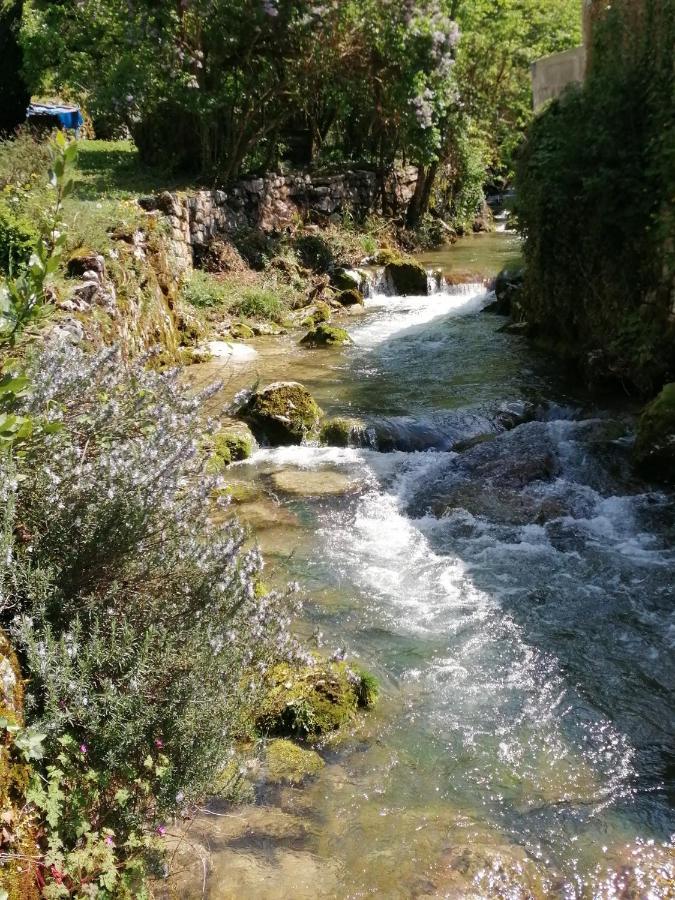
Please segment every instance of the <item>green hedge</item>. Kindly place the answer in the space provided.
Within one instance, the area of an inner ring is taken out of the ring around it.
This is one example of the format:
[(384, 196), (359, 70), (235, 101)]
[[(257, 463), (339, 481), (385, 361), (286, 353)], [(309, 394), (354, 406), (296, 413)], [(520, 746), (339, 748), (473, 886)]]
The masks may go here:
[(671, 309), (674, 266), (672, 198), (675, 194), (675, 130), (672, 107), (673, 87), (672, 47), (675, 43), (675, 5), (654, 0), (643, 0), (638, 26), (630, 17), (632, 4), (618, 2), (596, 29), (592, 70), (583, 89), (572, 90), (551, 105), (533, 122), (519, 157), (517, 172), (518, 216), (525, 239), (526, 280), (523, 304), (527, 320), (543, 338), (595, 375), (608, 376), (648, 393), (675, 375), (675, 329)]
[(7, 275), (26, 264), (35, 246), (37, 239), (37, 232), (27, 223), (18, 216), (8, 207), (0, 204), (0, 274)]

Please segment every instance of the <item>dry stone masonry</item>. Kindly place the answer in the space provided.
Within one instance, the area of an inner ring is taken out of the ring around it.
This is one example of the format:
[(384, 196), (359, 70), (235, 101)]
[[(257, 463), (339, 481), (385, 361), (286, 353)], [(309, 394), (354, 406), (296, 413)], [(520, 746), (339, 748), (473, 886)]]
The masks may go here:
[[(326, 219), (351, 214), (358, 216), (382, 210), (382, 192), (375, 172), (360, 170), (330, 175), (299, 173), (288, 175), (269, 174), (263, 177), (241, 180), (227, 190), (203, 190), (188, 194), (164, 192), (156, 196), (141, 198), (140, 203), (145, 210), (159, 212), (168, 219), (170, 250), (179, 267), (185, 270), (191, 267), (194, 255), (207, 246), (214, 237), (225, 237), (243, 228), (259, 228), (265, 231), (280, 230), (298, 221), (313, 217)], [(407, 166), (388, 179), (385, 185), (385, 204), (390, 208), (403, 208), (414, 192), (417, 170)]]

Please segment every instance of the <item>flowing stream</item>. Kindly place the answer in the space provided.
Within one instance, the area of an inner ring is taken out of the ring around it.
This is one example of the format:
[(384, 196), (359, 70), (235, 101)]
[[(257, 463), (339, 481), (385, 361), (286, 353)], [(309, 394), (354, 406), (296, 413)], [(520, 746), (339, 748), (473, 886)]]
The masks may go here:
[[(232, 478), (253, 484), (256, 494), (239, 508), (263, 548), (272, 581), (297, 580), (306, 594), (304, 636), (330, 650), (338, 646), (375, 673), (381, 683), (381, 703), (342, 745), (324, 749), (325, 770), (305, 787), (260, 788), (256, 805), (200, 819), (190, 834), (210, 856), (204, 894), (212, 898), (508, 897), (674, 897), (672, 843), (675, 821), (672, 804), (673, 742), (675, 519), (673, 497), (637, 480), (628, 465), (635, 410), (615, 401), (600, 405), (519, 337), (499, 332), (505, 320), (481, 311), (490, 299), (479, 280), (424, 297), (373, 296), (347, 326), (355, 345), (343, 350), (298, 349), (296, 337), (259, 340), (257, 360), (226, 373), (228, 395), (255, 380), (293, 379), (305, 383), (327, 414), (361, 418), (367, 446), (346, 449), (311, 446), (259, 450), (249, 462), (232, 467)], [(491, 276), (518, 250), (514, 237), (505, 233), (473, 238), (422, 260), (461, 278)], [(202, 869), (197, 866), (193, 887), (181, 896), (202, 896)]]

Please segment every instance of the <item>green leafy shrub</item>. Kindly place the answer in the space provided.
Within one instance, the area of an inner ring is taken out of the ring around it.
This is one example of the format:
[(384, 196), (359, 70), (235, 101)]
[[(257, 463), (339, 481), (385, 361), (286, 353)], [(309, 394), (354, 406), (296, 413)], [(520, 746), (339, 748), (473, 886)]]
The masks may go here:
[[(82, 880), (81, 867), (95, 866), (96, 878), (112, 878), (105, 841), (114, 834), (115, 873), (147, 856), (139, 836), (159, 827), (176, 808), (208, 791), (233, 740), (249, 728), (249, 711), (260, 689), (259, 675), (272, 663), (293, 653), (287, 629), (292, 605), (282, 596), (256, 590), (261, 566), (259, 552), (243, 550), (244, 534), (235, 522), (212, 516), (220, 480), (206, 476), (196, 439), (201, 398), (184, 396), (174, 374), (126, 367), (115, 349), (92, 358), (64, 345), (41, 355), (29, 368), (32, 390), (18, 410), (28, 416), (41, 416), (58, 429), (26, 444), (15, 476), (1, 469), (2, 491), (17, 511), (4, 530), (14, 541), (0, 561), (0, 624), (8, 629), (30, 685), (25, 698), (27, 720), (45, 735), (42, 773), (53, 787), (34, 799), (45, 814), (40, 841), (46, 861), (58, 854), (59, 878), (65, 883)], [(49, 812), (50, 793), (62, 779), (67, 789), (57, 812)], [(57, 897), (57, 876), (45, 870), (49, 887)], [(86, 765), (71, 754), (73, 745), (86, 757)]]
[(675, 194), (675, 132), (672, 113), (673, 80), (672, 49), (675, 39), (675, 7), (652, 0), (645, 0), (638, 27), (633, 27), (629, 4), (617, 4), (605, 12), (603, 21), (596, 25), (591, 68), (584, 89), (572, 90), (549, 106), (533, 123), (519, 157), (517, 172), (517, 216), (525, 238), (526, 278), (522, 313), (543, 339), (595, 377), (610, 377), (647, 393), (675, 375), (675, 328), (671, 313), (671, 288), (674, 270), (672, 198)]
[(38, 237), (34, 228), (5, 205), (0, 203), (0, 273), (7, 275), (14, 273), (26, 266), (36, 246)]
[(294, 248), (302, 264), (313, 271), (319, 273), (329, 272), (335, 265), (334, 249), (329, 241), (323, 235), (303, 234), (294, 241)]
[(212, 275), (200, 270), (194, 270), (183, 284), (181, 291), (182, 299), (193, 306), (201, 308), (217, 307), (223, 305), (226, 295), (226, 290), (223, 284)]
[(276, 321), (282, 321), (288, 309), (276, 291), (261, 287), (252, 287), (242, 290), (241, 295), (234, 299), (230, 307), (231, 311), (237, 315), (249, 318), (258, 318)]

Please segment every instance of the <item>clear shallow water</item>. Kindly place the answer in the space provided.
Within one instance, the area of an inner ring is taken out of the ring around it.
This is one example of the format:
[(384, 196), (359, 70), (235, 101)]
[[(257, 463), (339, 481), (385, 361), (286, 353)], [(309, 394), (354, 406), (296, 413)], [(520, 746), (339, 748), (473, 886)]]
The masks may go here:
[[(664, 846), (675, 830), (667, 783), (673, 772), (675, 509), (672, 498), (635, 480), (627, 463), (632, 419), (623, 409), (601, 410), (565, 384), (554, 365), (530, 351), (520, 338), (497, 333), (501, 320), (480, 312), (487, 298), (478, 284), (427, 298), (372, 298), (365, 314), (348, 325), (355, 346), (344, 351), (313, 352), (262, 342), (256, 367), (264, 382), (289, 376), (307, 384), (328, 414), (356, 414), (385, 433), (396, 452), (309, 447), (262, 450), (232, 473), (270, 491), (265, 501), (241, 506), (242, 518), (254, 525), (275, 580), (298, 579), (307, 593), (305, 630), (329, 647), (340, 646), (375, 672), (382, 684), (382, 704), (340, 749), (327, 749), (325, 772), (310, 786), (262, 792), (259, 804), (229, 819), (204, 819), (195, 832), (210, 850), (209, 897), (673, 897), (672, 849)], [(289, 471), (342, 476), (345, 492), (325, 494), (314, 477), (299, 494), (278, 477)], [(512, 237), (491, 236), (484, 272), (490, 272), (501, 241), (513, 251)], [(495, 438), (455, 453), (456, 443), (486, 432)], [(250, 369), (233, 374), (227, 392), (252, 379)]]

